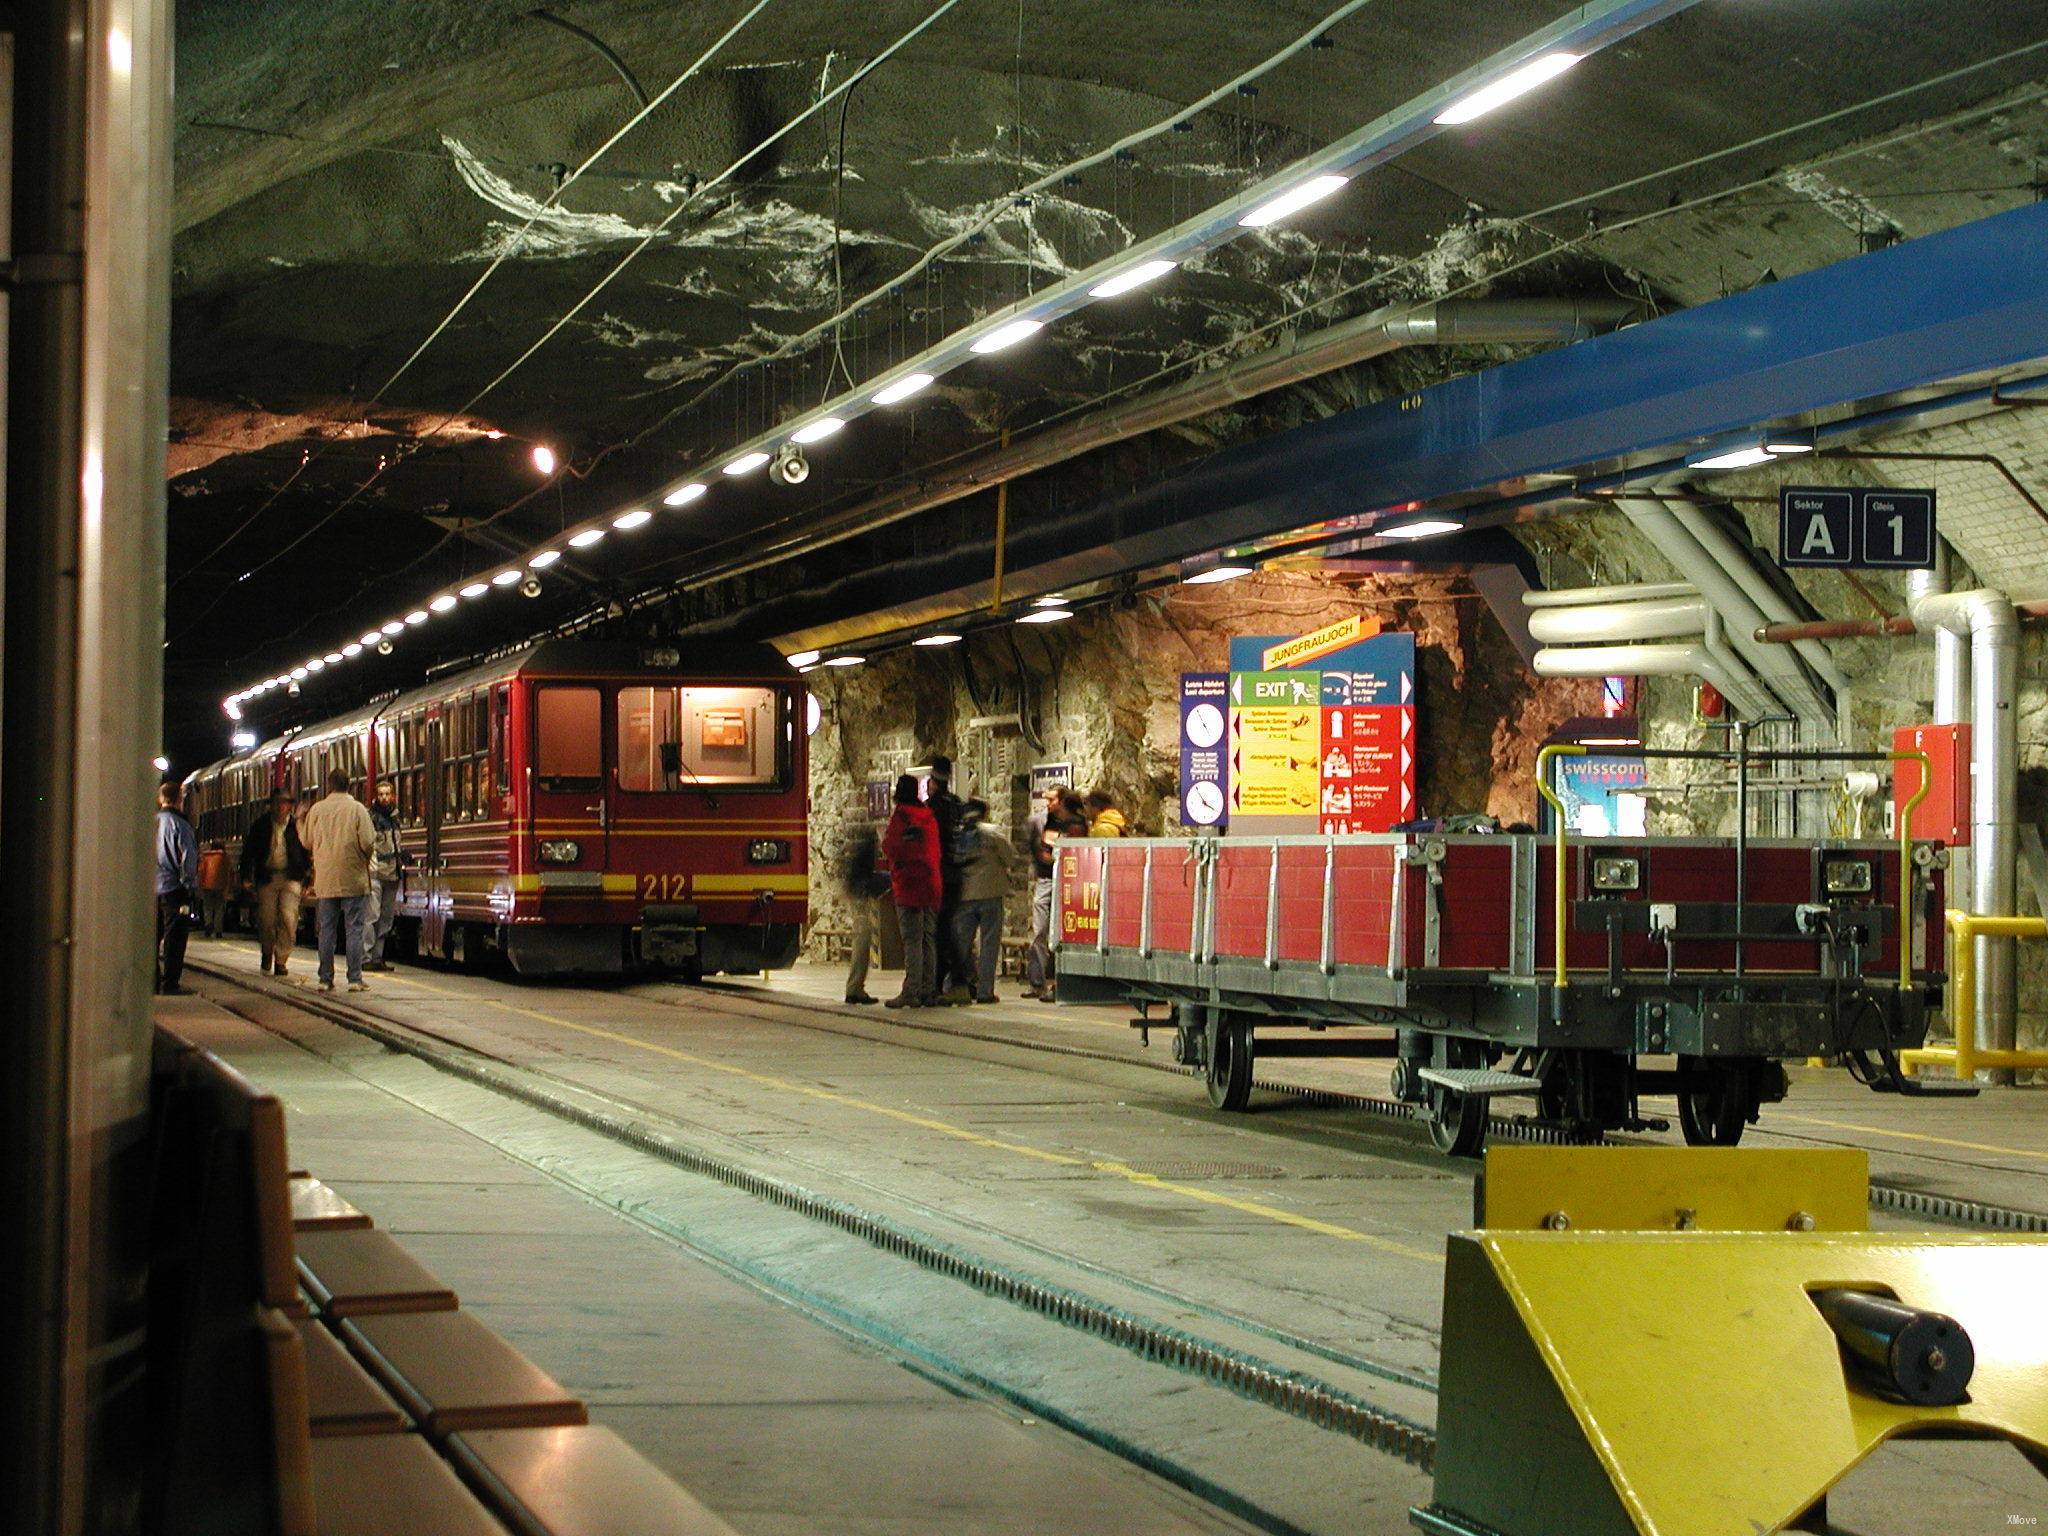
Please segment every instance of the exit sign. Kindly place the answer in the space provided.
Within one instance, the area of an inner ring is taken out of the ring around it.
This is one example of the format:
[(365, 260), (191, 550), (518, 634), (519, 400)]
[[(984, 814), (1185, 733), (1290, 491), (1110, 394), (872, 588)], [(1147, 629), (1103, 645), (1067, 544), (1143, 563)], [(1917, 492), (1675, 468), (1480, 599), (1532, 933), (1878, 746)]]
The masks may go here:
[(1788, 567), (1916, 569), (1930, 567), (1934, 562), (1936, 494), (1931, 490), (1786, 486), (1780, 489), (1780, 563)]

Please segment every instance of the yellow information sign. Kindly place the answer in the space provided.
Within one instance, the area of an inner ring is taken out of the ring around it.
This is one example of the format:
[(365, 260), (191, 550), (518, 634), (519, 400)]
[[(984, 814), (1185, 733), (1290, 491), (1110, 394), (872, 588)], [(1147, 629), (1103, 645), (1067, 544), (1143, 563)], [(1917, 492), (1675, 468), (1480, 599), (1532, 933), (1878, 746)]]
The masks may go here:
[(1312, 820), (1317, 812), (1320, 780), (1320, 673), (1234, 673), (1231, 682), (1231, 803), (1233, 815), (1306, 817)]

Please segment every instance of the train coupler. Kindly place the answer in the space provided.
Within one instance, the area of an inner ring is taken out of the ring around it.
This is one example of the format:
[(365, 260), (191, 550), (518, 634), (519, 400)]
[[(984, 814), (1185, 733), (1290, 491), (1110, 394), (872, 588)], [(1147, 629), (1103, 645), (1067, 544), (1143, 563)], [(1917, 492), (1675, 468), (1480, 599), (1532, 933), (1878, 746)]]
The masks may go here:
[(1896, 1437), (2005, 1439), (2048, 1473), (2048, 1359), (2037, 1316), (2048, 1287), (2048, 1240), (2019, 1236), (1873, 1233), (1867, 1230), (1867, 1159), (1859, 1152), (1714, 1148), (1501, 1148), (1488, 1152), (1479, 1228), (1449, 1236), (1433, 1500), (1410, 1514), (1420, 1529), (1463, 1536), (1701, 1536), (1810, 1528), (1830, 1490), (1882, 1442)]

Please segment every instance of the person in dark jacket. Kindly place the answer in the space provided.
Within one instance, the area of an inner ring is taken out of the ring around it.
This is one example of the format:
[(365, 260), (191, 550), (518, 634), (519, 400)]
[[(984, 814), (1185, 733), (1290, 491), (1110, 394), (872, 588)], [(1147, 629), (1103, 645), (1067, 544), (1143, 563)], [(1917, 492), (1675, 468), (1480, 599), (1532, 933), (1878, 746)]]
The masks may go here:
[(888, 861), (892, 892), (903, 942), (905, 971), (903, 989), (884, 1005), (893, 1008), (930, 1006), (935, 1000), (938, 922), (943, 893), (938, 825), (932, 811), (921, 802), (916, 777), (906, 774), (898, 778), (894, 794), (895, 809), (883, 835), (882, 850)]
[(159, 785), (156, 833), (155, 883), (157, 956), (156, 991), (173, 995), (182, 993), (181, 979), (188, 936), (195, 909), (199, 908), (199, 849), (196, 831), (184, 814), (182, 785), (167, 782)]
[(878, 1000), (867, 992), (865, 984), (871, 959), (877, 898), (892, 892), (891, 876), (882, 870), (880, 843), (875, 827), (867, 820), (864, 804), (847, 838), (841, 871), (843, 888), (850, 907), (849, 968), (845, 991), (845, 1002), (857, 1005), (871, 1005)]
[(1011, 843), (988, 825), (989, 806), (978, 798), (966, 801), (957, 851), (963, 874), (956, 924), (956, 942), (964, 965), (971, 965), (974, 984), (971, 1000), (978, 1005), (999, 1002), (995, 989), (1005, 911), (1015, 856)]
[(1034, 879), (1031, 942), (1027, 960), (1027, 995), (1039, 1001), (1053, 1002), (1053, 957), (1050, 945), (1054, 922), (1053, 899), (1057, 849), (1061, 841), (1087, 837), (1089, 825), (1081, 797), (1067, 785), (1053, 785), (1046, 788), (1044, 810), (1029, 821), (1030, 847)]
[(940, 841), (942, 892), (937, 938), (937, 963), (933, 998), (934, 1002), (971, 1002), (968, 970), (959, 952), (955, 931), (962, 871), (956, 850), (963, 819), (963, 802), (952, 791), (953, 764), (951, 758), (942, 754), (933, 756), (925, 802), (936, 822)]
[(250, 827), (244, 838), (240, 858), (240, 878), (252, 893), (262, 970), (267, 974), (288, 975), (288, 964), (295, 942), (303, 887), (311, 872), (311, 855), (300, 840), (291, 792), (281, 787), (273, 793), (270, 810)]

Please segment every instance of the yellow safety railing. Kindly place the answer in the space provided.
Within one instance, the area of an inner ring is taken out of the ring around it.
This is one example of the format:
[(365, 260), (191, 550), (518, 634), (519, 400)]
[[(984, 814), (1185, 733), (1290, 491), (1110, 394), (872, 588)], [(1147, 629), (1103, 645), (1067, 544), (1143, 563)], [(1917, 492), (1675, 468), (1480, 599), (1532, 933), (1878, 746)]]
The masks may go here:
[(1920, 769), (1919, 786), (1907, 800), (1898, 817), (1898, 832), (1900, 847), (1900, 865), (1898, 895), (1899, 927), (1898, 931), (1899, 985), (1902, 992), (1912, 988), (1911, 952), (1912, 878), (1911, 820), (1913, 812), (1931, 790), (1931, 759), (1929, 753), (1914, 751), (1895, 751), (1889, 754), (1894, 765), (1907, 761), (1918, 762)]
[(1932, 1046), (1900, 1052), (1901, 1069), (1912, 1074), (1925, 1064), (1951, 1067), (1958, 1081), (1969, 1081), (1979, 1069), (2048, 1069), (2048, 1049), (1979, 1049), (1976, 1040), (1976, 940), (1979, 936), (2035, 940), (2048, 939), (2048, 919), (2012, 916), (1985, 916), (1949, 909), (1945, 921), (1952, 940), (1949, 979), (1949, 1012), (1954, 1034), (1953, 1046)]
[(1566, 865), (1568, 817), (1564, 804), (1550, 784), (1550, 764), (1557, 756), (1586, 756), (1588, 749), (1582, 744), (1554, 743), (1539, 749), (1536, 766), (1536, 781), (1539, 792), (1552, 809), (1555, 823), (1555, 898), (1554, 986), (1562, 991), (1567, 985), (1567, 872)]

